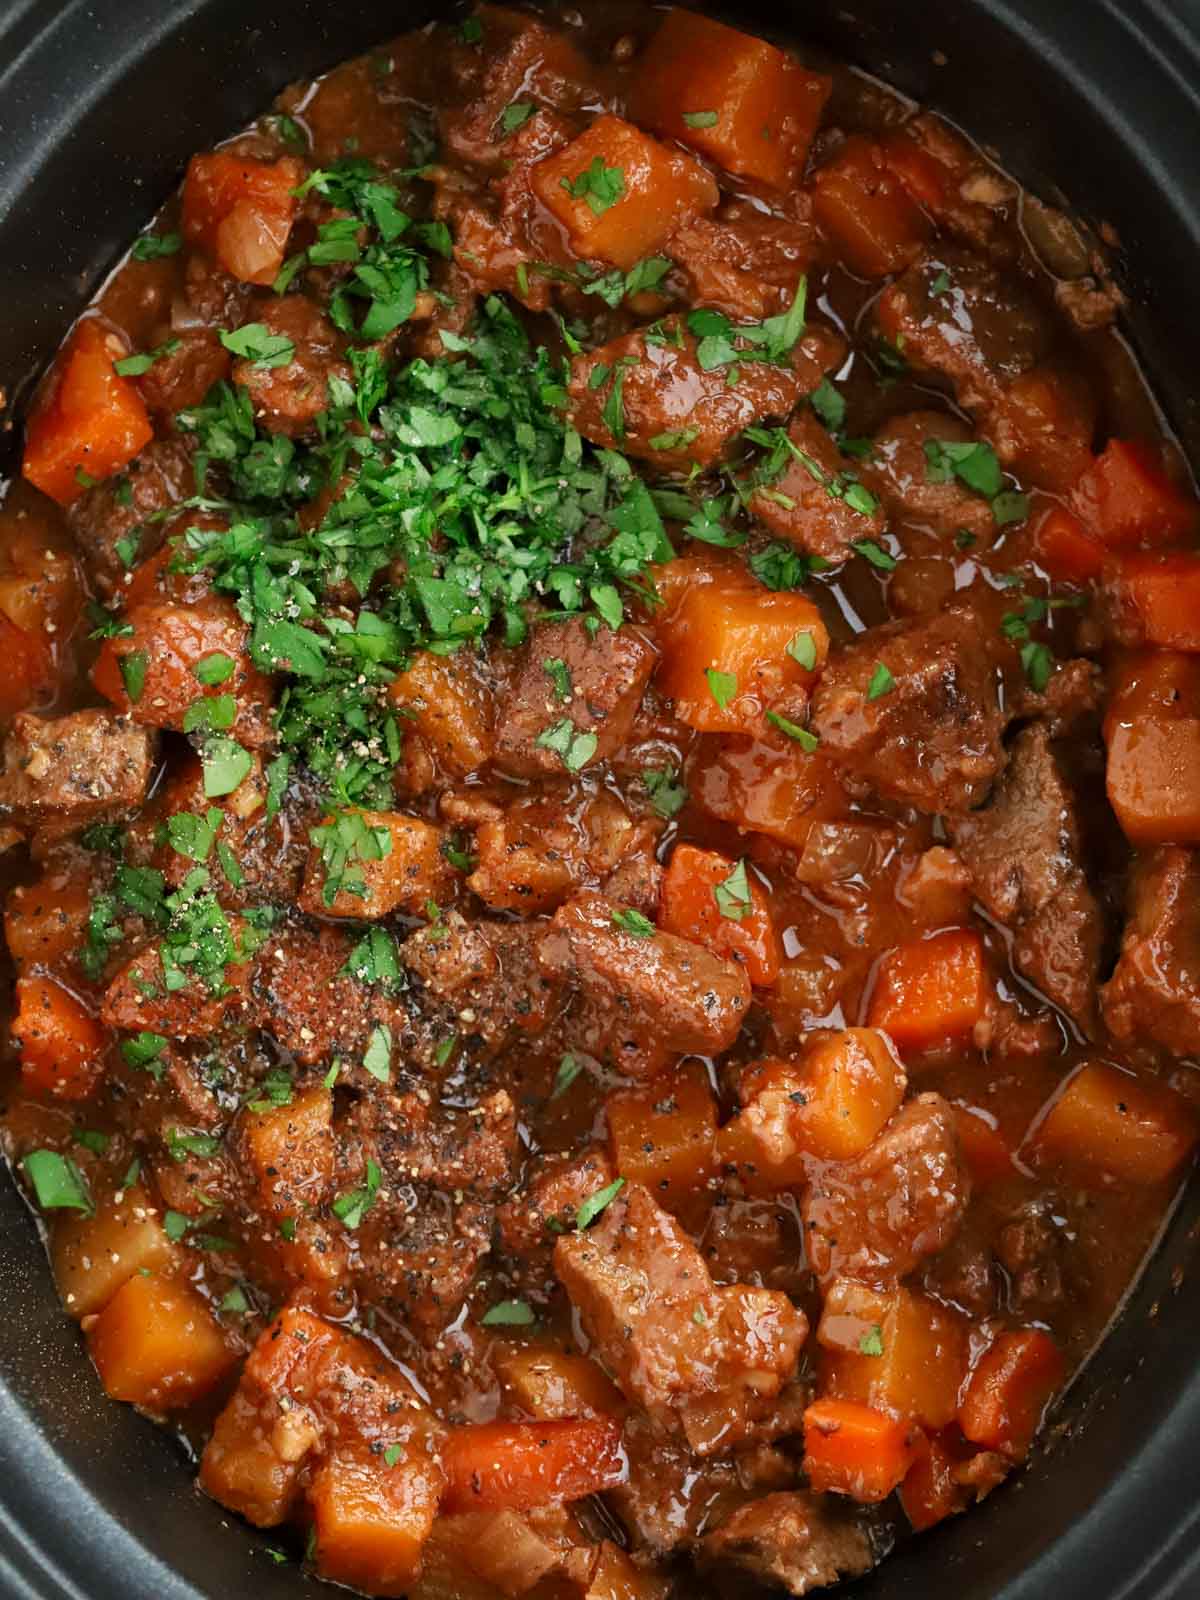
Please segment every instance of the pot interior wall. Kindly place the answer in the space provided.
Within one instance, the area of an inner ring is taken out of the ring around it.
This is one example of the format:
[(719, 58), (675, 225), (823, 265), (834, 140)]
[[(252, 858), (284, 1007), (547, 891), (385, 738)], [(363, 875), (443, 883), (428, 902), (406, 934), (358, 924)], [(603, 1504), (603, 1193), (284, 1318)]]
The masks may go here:
[[(0, 380), (14, 410), (88, 294), (178, 181), (188, 155), (246, 122), (283, 85), (423, 20), (434, 7), (349, 0), (8, 0), (0, 26)], [(1200, 424), (1192, 376), (1200, 367), (1200, 325), (1193, 286), (1200, 254), (1200, 219), (1187, 194), (1199, 122), (1200, 6), (1143, 1), (1117, 10), (1100, 0), (1047, 7), (1039, 0), (854, 0), (849, 10), (832, 0), (748, 0), (721, 13), (779, 37), (813, 38), (961, 122), (1033, 188), (1049, 194), (1048, 174), (1090, 220), (1111, 222), (1126, 247), (1123, 270), (1135, 302), (1130, 332), (1185, 443), (1200, 460)], [(1114, 1600), (1178, 1600), (1200, 1593), (1200, 1518), (1191, 1484), (1200, 1397), (1193, 1352), (1200, 1291), (1187, 1275), (1200, 1203), (1195, 1191), (1183, 1204), (1123, 1319), (1064, 1405), (1065, 1431), (1044, 1458), (978, 1510), (909, 1545), (854, 1590), (864, 1600), (1043, 1600), (1057, 1592)], [(332, 1592), (273, 1562), (266, 1542), (197, 1497), (172, 1437), (104, 1397), (52, 1290), (40, 1246), (15, 1188), (0, 1187), (0, 1291), (9, 1310), (0, 1330), (0, 1588), (16, 1600), (108, 1600), (133, 1594), (184, 1600), (257, 1594), (263, 1600)]]

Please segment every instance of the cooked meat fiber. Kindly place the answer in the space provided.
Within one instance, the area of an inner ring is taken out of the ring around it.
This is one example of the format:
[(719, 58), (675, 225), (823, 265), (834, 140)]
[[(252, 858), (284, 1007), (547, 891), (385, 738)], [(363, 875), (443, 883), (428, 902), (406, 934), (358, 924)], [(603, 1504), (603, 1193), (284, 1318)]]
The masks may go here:
[(1083, 871), (1077, 801), (1056, 758), (1047, 727), (1035, 722), (1018, 734), (1012, 745), (1009, 763), (987, 807), (947, 821), (948, 830), (960, 856), (972, 874), (974, 892), (990, 913), (1014, 931), (1013, 957), (1019, 970), (1088, 1032), (1094, 1024), (1096, 983), (1102, 937), (1101, 912)]
[(1128, 917), (1118, 964), (1102, 995), (1104, 1020), (1118, 1040), (1152, 1040), (1178, 1056), (1200, 1053), (1200, 857), (1193, 851), (1177, 847), (1163, 847), (1139, 859), (1131, 882)]
[(974, 545), (987, 546), (995, 538), (996, 524), (989, 502), (953, 477), (942, 483), (931, 478), (926, 447), (929, 443), (965, 443), (974, 437), (972, 430), (958, 418), (945, 412), (919, 411), (893, 418), (873, 436), (873, 453), (862, 476), (895, 522), (933, 533), (949, 547), (962, 535)]
[[(189, 439), (154, 440), (131, 462), (125, 474), (91, 486), (71, 507), (68, 519), (91, 579), (105, 599), (118, 595), (130, 566), (152, 554), (163, 539), (164, 525), (157, 515), (194, 493), (193, 446)], [(118, 541), (131, 540), (132, 554), (127, 558), (118, 551)]]
[(829, 1497), (799, 1491), (769, 1494), (741, 1508), (699, 1542), (698, 1551), (702, 1565), (710, 1569), (733, 1567), (761, 1581), (782, 1585), (790, 1595), (798, 1597), (869, 1571), (876, 1562), (868, 1531), (850, 1515), (831, 1506)]
[(146, 798), (157, 744), (155, 733), (107, 710), (89, 710), (49, 719), (19, 712), (13, 719), (3, 743), (3, 769), (0, 773), (0, 817), (19, 825), (36, 826), (51, 823), (67, 823), (79, 827), (91, 822), (118, 818), (134, 810)]

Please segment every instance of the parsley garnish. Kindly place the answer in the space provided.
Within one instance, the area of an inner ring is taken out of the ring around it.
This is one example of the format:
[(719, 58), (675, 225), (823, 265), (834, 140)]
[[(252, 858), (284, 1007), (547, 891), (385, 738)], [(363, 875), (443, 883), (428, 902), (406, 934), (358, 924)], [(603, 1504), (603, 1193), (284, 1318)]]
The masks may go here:
[(624, 1177), (618, 1177), (614, 1182), (585, 1199), (576, 1212), (575, 1221), (576, 1228), (581, 1231), (589, 1227), (618, 1195), (625, 1185), (626, 1181)]
[(881, 1357), (884, 1353), (884, 1346), (882, 1336), (882, 1328), (878, 1325), (874, 1325), (868, 1332), (860, 1337), (859, 1344), (859, 1350), (862, 1355), (873, 1357)]
[(867, 690), (867, 701), (873, 701), (891, 692), (895, 686), (895, 679), (885, 663), (878, 662), (873, 671)]
[(54, 1151), (39, 1149), (31, 1152), (23, 1159), (22, 1166), (33, 1188), (39, 1205), (43, 1210), (68, 1209), (91, 1213), (93, 1206), (84, 1177), (73, 1161)]
[(558, 1067), (550, 1095), (551, 1100), (559, 1099), (567, 1091), (583, 1069), (581, 1061), (568, 1052), (562, 1058)]
[(736, 675), (710, 668), (704, 672), (712, 698), (720, 709), (725, 709), (738, 692), (738, 681)]
[(789, 738), (798, 743), (807, 753), (811, 753), (817, 749), (820, 742), (818, 736), (776, 711), (768, 710), (766, 714), (766, 721), (776, 727)]
[(364, 1183), (360, 1187), (337, 1196), (332, 1203), (331, 1209), (348, 1230), (356, 1230), (374, 1203), (382, 1181), (381, 1169), (373, 1160), (368, 1159), (365, 1166)]
[(594, 756), (598, 747), (598, 738), (595, 733), (579, 731), (569, 718), (564, 718), (540, 732), (535, 741), (536, 746), (549, 750), (558, 755), (568, 771), (575, 773), (581, 770)]
[(613, 911), (611, 919), (615, 928), (636, 938), (649, 938), (655, 933), (655, 926), (643, 913), (631, 908), (622, 908)]
[(480, 1320), (480, 1326), (531, 1326), (536, 1320), (534, 1312), (527, 1302), (520, 1300), (507, 1300), (496, 1303)]
[(643, 769), (641, 776), (653, 808), (660, 816), (669, 819), (677, 815), (687, 801), (688, 791), (679, 780), (680, 774), (676, 768), (668, 767), (660, 769)]
[(739, 922), (751, 913), (753, 907), (746, 862), (743, 857), (735, 866), (727, 878), (713, 888), (713, 893), (719, 912), (723, 918)]
[(601, 216), (625, 196), (625, 171), (619, 167), (607, 167), (601, 156), (596, 156), (585, 171), (578, 174), (573, 180), (561, 179), (560, 184), (570, 197), (584, 200), (594, 215)]
[(714, 111), (698, 111), (682, 113), (682, 119), (689, 128), (704, 129), (715, 126), (719, 119), (718, 113)]
[(135, 241), (131, 253), (134, 260), (145, 262), (172, 256), (178, 253), (182, 246), (182, 236), (177, 233), (157, 234), (147, 234), (140, 237)]
[(247, 323), (231, 332), (222, 330), (219, 335), (222, 345), (235, 356), (251, 361), (257, 369), (268, 370), (288, 365), (294, 359), (295, 349), (292, 341), (281, 335), (273, 334), (264, 323)]

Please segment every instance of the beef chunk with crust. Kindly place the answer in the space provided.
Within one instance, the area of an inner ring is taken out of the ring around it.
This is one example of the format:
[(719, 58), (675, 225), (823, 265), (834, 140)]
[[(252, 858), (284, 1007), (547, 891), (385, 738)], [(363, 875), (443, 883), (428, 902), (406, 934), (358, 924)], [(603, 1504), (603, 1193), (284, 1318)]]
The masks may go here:
[(808, 1328), (806, 1317), (782, 1293), (740, 1285), (715, 1287), (702, 1256), (678, 1224), (641, 1185), (633, 1184), (609, 1204), (596, 1227), (561, 1236), (555, 1248), (554, 1267), (600, 1357), (625, 1393), (666, 1431), (681, 1430), (697, 1455), (709, 1454), (749, 1438), (776, 1411), (779, 1394), (793, 1374)]
[(556, 1000), (556, 987), (541, 971), (536, 957), (540, 928), (517, 923), (469, 922), (456, 912), (447, 913), (438, 922), (411, 934), (401, 947), (401, 958), (411, 974), (419, 981), (426, 1006), (443, 1006), (447, 1024), (472, 1043), (494, 1052), (518, 1036), (539, 1034), (549, 1023)]
[(801, 1208), (811, 1266), (822, 1282), (840, 1274), (884, 1285), (894, 1284), (947, 1245), (959, 1226), (970, 1197), (970, 1185), (951, 1106), (938, 1094), (926, 1093), (906, 1103), (863, 1155), (848, 1163), (827, 1168), (805, 1193)]
[[(70, 508), (67, 519), (90, 578), (101, 596), (109, 600), (120, 593), (128, 569), (154, 552), (165, 536), (164, 522), (150, 520), (194, 493), (191, 443), (180, 438), (151, 442), (128, 466), (124, 473), (91, 486)], [(128, 541), (128, 560), (117, 550), (120, 541)]]
[[(601, 626), (593, 636), (581, 618), (535, 625), (518, 661), (515, 676), (499, 702), (495, 762), (506, 772), (525, 777), (559, 776), (613, 755), (629, 734), (657, 659), (654, 649), (641, 634), (626, 626), (617, 631)], [(562, 663), (567, 677), (556, 667), (553, 678), (544, 664), (548, 661)], [(561, 698), (559, 685), (569, 682), (570, 698)]]
[(1152, 1041), (1178, 1055), (1193, 1055), (1200, 1052), (1200, 857), (1193, 851), (1169, 845), (1140, 858), (1131, 880), (1128, 918), (1117, 965), (1102, 993), (1103, 1018), (1118, 1040)]
[(929, 532), (950, 544), (961, 532), (983, 547), (992, 543), (996, 533), (996, 523), (989, 502), (953, 477), (944, 482), (930, 477), (926, 445), (930, 443), (965, 443), (973, 438), (972, 430), (958, 418), (941, 411), (917, 411), (890, 419), (874, 436), (872, 457), (863, 477), (879, 497), (890, 516), (898, 522)]
[(736, 1511), (698, 1543), (700, 1565), (712, 1569), (733, 1567), (761, 1581), (782, 1585), (792, 1597), (835, 1584), (839, 1579), (859, 1576), (872, 1569), (876, 1561), (869, 1535), (862, 1523), (833, 1504), (831, 1496), (802, 1491), (767, 1494)]
[(756, 491), (749, 504), (754, 516), (778, 536), (810, 554), (832, 563), (846, 559), (855, 541), (878, 538), (885, 526), (885, 517), (871, 494), (855, 495), (853, 486), (859, 476), (858, 468), (842, 455), (834, 439), (810, 412), (799, 414), (787, 430), (791, 451), (781, 476)]
[(381, 1024), (390, 1027), (397, 1039), (406, 1031), (408, 1011), (377, 987), (364, 985), (346, 970), (356, 941), (339, 928), (286, 925), (276, 930), (258, 953), (252, 984), (254, 1006), (259, 1025), (304, 1066), (328, 1062), (336, 1053), (354, 1061), (362, 1056), (373, 1028)]
[(109, 710), (84, 710), (56, 718), (42, 718), (26, 712), (15, 715), (3, 743), (3, 768), (0, 772), (0, 819), (24, 826), (63, 824), (79, 827), (95, 821), (117, 819), (142, 804), (150, 783), (157, 746), (156, 735)]
[(979, 618), (970, 608), (953, 606), (933, 617), (879, 625), (832, 653), (813, 695), (810, 726), (821, 740), (824, 752), (879, 794), (932, 813), (963, 811), (979, 803), (1004, 765), (1005, 753), (1000, 739), (1007, 721)]
[(1014, 930), (1013, 958), (1019, 970), (1088, 1032), (1094, 1023), (1097, 975), (1103, 931), (1100, 910), (1082, 869), (1080, 831), (1076, 800), (1055, 755), (1047, 727), (1036, 722), (1021, 731), (1012, 744), (1009, 763), (986, 807), (948, 821), (950, 836), (971, 875), (976, 896), (996, 919)]
[(330, 407), (329, 380), (333, 375), (352, 383), (353, 373), (342, 356), (344, 340), (312, 300), (300, 294), (272, 297), (255, 308), (253, 320), (264, 324), (272, 334), (290, 341), (289, 358), (279, 366), (267, 366), (252, 357), (236, 362), (232, 379), (248, 391), (259, 423), (271, 433), (299, 436), (311, 431), (317, 417)]

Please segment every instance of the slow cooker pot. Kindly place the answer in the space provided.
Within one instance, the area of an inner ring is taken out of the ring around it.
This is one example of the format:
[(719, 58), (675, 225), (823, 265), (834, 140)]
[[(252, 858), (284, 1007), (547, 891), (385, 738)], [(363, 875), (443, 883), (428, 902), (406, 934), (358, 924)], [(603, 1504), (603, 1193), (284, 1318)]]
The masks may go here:
[[(188, 156), (247, 122), (288, 80), (323, 69), (442, 10), (413, 0), (0, 0), (0, 374), (11, 471), (23, 403), (40, 369), (97, 283), (178, 182)], [(1200, 132), (1200, 0), (804, 0), (748, 0), (723, 15), (766, 34), (815, 40), (959, 121), (1034, 190), (1055, 199), (1056, 185), (1089, 221), (1110, 223), (1122, 245), (1121, 270), (1135, 303), (1127, 328), (1186, 447), (1200, 460), (1200, 209), (1193, 201), (1193, 169)], [(1194, 1600), (1200, 1593), (1200, 1366), (1195, 1359), (1200, 1296), (1194, 1261), (1200, 1189), (1193, 1185), (1109, 1338), (1067, 1396), (1048, 1444), (1029, 1468), (973, 1512), (907, 1544), (853, 1591), (862, 1600)], [(172, 1435), (105, 1398), (52, 1286), (39, 1241), (16, 1187), (0, 1178), (0, 1590), (10, 1600), (240, 1600), (330, 1593), (272, 1555), (274, 1546), (195, 1493), (190, 1469)]]

